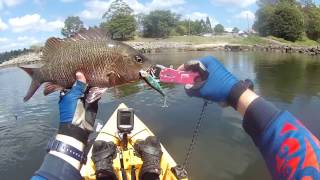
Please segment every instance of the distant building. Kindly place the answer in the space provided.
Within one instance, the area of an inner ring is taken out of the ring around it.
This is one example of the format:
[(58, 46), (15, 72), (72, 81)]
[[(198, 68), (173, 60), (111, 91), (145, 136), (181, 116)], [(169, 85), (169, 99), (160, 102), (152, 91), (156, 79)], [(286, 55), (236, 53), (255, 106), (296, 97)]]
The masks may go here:
[(223, 33), (228, 34), (233, 34), (233, 28), (225, 28), (225, 32)]

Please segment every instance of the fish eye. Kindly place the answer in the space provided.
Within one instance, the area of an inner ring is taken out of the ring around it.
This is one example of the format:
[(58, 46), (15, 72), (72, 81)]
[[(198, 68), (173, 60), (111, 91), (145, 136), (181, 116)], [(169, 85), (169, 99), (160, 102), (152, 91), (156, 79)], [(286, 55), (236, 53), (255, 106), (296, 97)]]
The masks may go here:
[(142, 57), (141, 57), (137, 55), (136, 57), (135, 55), (135, 60), (139, 63), (143, 63), (143, 61)]

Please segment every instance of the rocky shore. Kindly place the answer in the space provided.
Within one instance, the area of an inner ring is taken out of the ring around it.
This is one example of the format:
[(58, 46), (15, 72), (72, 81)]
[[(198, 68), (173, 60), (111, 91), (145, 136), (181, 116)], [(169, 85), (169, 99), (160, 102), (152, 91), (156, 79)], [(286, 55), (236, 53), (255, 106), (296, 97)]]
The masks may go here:
[[(268, 45), (245, 45), (231, 44), (220, 42), (222, 43), (206, 44), (195, 44), (176, 42), (161, 42), (156, 41), (150, 42), (131, 42), (127, 42), (127, 44), (133, 47), (143, 53), (157, 53), (169, 51), (185, 52), (188, 51), (230, 51), (234, 52), (249, 51), (260, 51), (269, 52), (292, 53), (299, 53), (309, 55), (320, 55), (320, 47), (291, 47), (286, 45), (280, 44), (271, 43)], [(22, 55), (0, 64), (0, 68), (3, 67), (23, 65), (37, 63), (41, 61), (41, 52), (33, 52), (26, 54)]]
[(157, 42), (128, 42), (126, 43), (144, 53), (154, 53), (161, 52), (169, 50), (184, 51), (235, 51), (233, 52), (242, 51), (260, 51), (271, 52), (294, 53), (299, 53), (309, 55), (320, 55), (320, 47), (292, 47), (287, 45), (270, 43), (269, 45), (243, 45), (223, 43), (205, 44), (201, 44), (197, 45), (185, 43)]

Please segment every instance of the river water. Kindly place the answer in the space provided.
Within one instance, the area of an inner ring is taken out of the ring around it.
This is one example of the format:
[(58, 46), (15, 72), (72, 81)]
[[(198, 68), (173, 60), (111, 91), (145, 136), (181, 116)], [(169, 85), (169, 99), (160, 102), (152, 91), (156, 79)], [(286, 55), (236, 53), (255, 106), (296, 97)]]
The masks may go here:
[[(300, 119), (316, 136), (320, 138), (320, 57), (271, 53), (247, 53), (209, 52), (203, 52), (171, 52), (149, 55), (156, 63), (177, 66), (189, 60), (205, 55), (213, 55), (220, 59), (232, 73), (241, 79), (249, 78), (253, 80), (255, 85), (255, 91), (281, 108), (289, 110)], [(30, 82), (30, 78), (23, 72), (16, 68), (0, 69), (0, 173), (1, 179), (28, 179), (40, 165), (45, 154), (45, 148), (48, 140), (57, 131), (58, 123), (58, 92), (44, 98), (40, 89), (32, 99), (26, 103), (22, 101)], [(210, 104), (206, 112), (206, 118), (203, 122), (195, 150), (190, 161), (191, 168), (189, 172), (191, 179), (230, 179), (241, 180), (270, 179), (270, 176), (259, 153), (248, 135), (243, 131), (239, 114), (230, 108), (221, 109), (217, 104)], [(178, 163), (182, 163), (184, 159), (186, 150), (191, 139), (194, 126), (199, 116), (203, 103), (202, 99), (190, 98), (185, 94), (182, 86), (166, 85), (165, 90), (169, 97), (168, 102), (169, 108), (161, 108), (162, 99), (158, 93), (146, 87), (141, 82), (109, 90), (106, 96), (101, 99), (98, 117), (99, 121), (103, 122), (108, 118), (119, 103), (123, 102), (136, 109), (136, 113), (157, 136)]]

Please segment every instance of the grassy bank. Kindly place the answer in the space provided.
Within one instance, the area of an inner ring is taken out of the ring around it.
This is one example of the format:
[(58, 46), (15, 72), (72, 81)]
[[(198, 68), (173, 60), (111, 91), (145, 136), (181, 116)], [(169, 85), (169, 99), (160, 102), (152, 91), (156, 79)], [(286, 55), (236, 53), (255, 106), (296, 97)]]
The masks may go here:
[(307, 38), (304, 38), (301, 40), (294, 42), (287, 41), (283, 39), (270, 36), (271, 37), (248, 36), (250, 37), (240, 37), (229, 35), (223, 35), (219, 36), (206, 37), (200, 36), (173, 36), (166, 38), (161, 38), (157, 39), (155, 38), (147, 38), (137, 37), (133, 40), (130, 41), (137, 42), (154, 42), (158, 41), (165, 42), (174, 42), (178, 43), (195, 44), (195, 45), (200, 44), (229, 44), (250, 45), (267, 45), (274, 44), (278, 45), (299, 46), (312, 47), (316, 46), (320, 46), (320, 44)]

